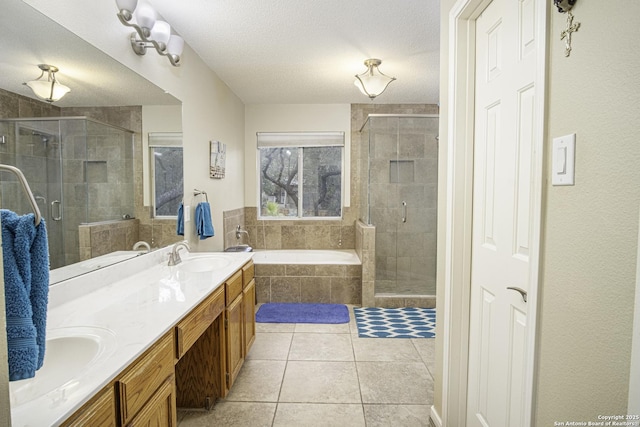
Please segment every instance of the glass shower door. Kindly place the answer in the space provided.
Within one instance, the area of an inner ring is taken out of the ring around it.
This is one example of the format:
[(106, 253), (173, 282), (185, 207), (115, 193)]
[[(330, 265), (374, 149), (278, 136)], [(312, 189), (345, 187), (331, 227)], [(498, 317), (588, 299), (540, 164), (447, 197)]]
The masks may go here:
[(370, 221), (376, 228), (376, 266), (375, 295), (435, 295), (435, 256), (437, 169), (437, 118), (389, 116), (369, 117), (368, 135), (369, 139), (369, 189), (368, 193)]
[[(14, 163), (10, 163), (21, 169), (30, 186), (37, 204), (46, 223), (49, 247), (51, 269), (64, 265), (64, 249), (62, 217), (62, 190), (61, 147), (59, 125), (59, 121), (30, 121), (28, 122), (15, 122), (15, 143), (9, 148), (14, 154)], [(3, 207), (10, 209), (14, 206), (20, 206), (21, 213), (28, 213), (31, 209), (25, 200), (16, 200), (12, 203), (3, 203)], [(19, 199), (24, 197), (17, 193), (14, 198)]]

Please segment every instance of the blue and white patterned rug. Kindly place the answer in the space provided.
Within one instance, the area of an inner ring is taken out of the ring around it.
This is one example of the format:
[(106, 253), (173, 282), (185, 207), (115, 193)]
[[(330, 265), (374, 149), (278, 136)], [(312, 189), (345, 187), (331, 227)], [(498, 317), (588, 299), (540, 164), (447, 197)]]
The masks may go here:
[(435, 308), (415, 308), (411, 307), (397, 308), (364, 308), (354, 307), (354, 311), (359, 337), (380, 338), (431, 338), (435, 337)]

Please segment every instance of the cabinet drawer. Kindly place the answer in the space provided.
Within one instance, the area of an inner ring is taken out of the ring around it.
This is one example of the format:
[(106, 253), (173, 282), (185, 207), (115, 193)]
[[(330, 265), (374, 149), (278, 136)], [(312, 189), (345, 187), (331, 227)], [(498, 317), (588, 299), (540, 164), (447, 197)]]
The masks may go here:
[(177, 324), (176, 329), (177, 359), (179, 359), (184, 355), (211, 324), (224, 310), (225, 306), (225, 286), (221, 286), (208, 297), (188, 315)]
[(242, 291), (243, 287), (242, 270), (238, 270), (232, 277), (227, 280), (226, 285), (226, 306), (230, 305)]
[(174, 371), (174, 355), (173, 334), (171, 333), (162, 338), (139, 359), (132, 366), (117, 382), (120, 405), (121, 424), (126, 424), (145, 404)]
[(251, 260), (246, 264), (244, 265), (242, 269), (243, 273), (243, 288), (246, 288), (254, 277), (254, 273), (255, 269), (254, 264), (252, 260)]

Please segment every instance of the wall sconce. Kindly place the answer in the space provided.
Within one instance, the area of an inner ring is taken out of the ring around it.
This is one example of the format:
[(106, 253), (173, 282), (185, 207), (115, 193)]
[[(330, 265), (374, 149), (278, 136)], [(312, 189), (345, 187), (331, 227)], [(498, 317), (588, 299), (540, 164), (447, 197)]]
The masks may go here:
[(173, 66), (180, 66), (181, 55), (184, 47), (184, 40), (178, 35), (172, 34), (170, 25), (166, 21), (157, 20), (157, 15), (154, 9), (147, 3), (142, 2), (138, 5), (138, 0), (115, 0), (119, 11), (117, 15), (122, 24), (135, 29), (130, 38), (131, 45), (134, 52), (139, 55), (145, 55), (147, 48), (154, 47), (158, 54), (167, 57)]
[[(70, 92), (70, 88), (61, 84), (56, 80), (55, 73), (59, 71), (58, 68), (52, 65), (44, 64), (39, 64), (38, 66), (42, 71), (39, 77), (35, 80), (30, 81), (23, 84), (29, 87), (37, 97), (51, 103), (57, 101), (63, 97), (66, 93)], [(46, 72), (48, 77), (44, 78), (44, 77)]]
[(364, 61), (364, 65), (367, 66), (367, 70), (363, 73), (355, 76), (357, 78), (354, 82), (355, 86), (364, 94), (373, 100), (376, 97), (383, 93), (389, 84), (397, 78), (393, 77), (390, 77), (382, 73), (378, 68), (382, 61), (379, 59), (368, 59)]

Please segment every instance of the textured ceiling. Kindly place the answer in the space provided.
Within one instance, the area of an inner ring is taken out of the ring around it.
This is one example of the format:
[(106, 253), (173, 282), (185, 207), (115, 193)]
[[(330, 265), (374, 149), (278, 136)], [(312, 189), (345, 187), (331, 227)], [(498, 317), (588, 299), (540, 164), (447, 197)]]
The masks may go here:
[[(149, 0), (156, 9), (208, 65), (246, 104), (271, 103), (368, 103), (369, 99), (353, 85), (354, 75), (365, 71), (364, 59), (379, 58), (383, 61), (380, 69), (386, 74), (397, 78), (374, 103), (438, 103), (439, 45), (439, 0), (192, 0), (179, 2), (174, 0)], [(55, 104), (60, 106), (158, 104), (171, 104), (177, 100), (19, 0), (2, 0), (3, 6), (0, 15), (0, 37), (3, 53), (0, 57), (0, 88), (28, 96), (34, 96), (20, 83), (38, 76), (37, 64), (44, 62), (59, 66), (61, 82), (71, 87), (73, 96), (69, 95)], [(83, 20), (69, 3), (59, 2), (54, 6), (45, 1), (25, 0), (45, 8), (65, 9), (66, 18)], [(122, 26), (115, 17), (116, 1), (112, 0), (114, 14), (103, 18), (117, 26)], [(186, 64), (190, 59), (188, 53), (183, 59)]]
[(383, 61), (380, 69), (386, 74), (397, 78), (376, 101), (380, 103), (437, 103), (439, 66), (439, 0), (315, 0), (193, 0), (180, 2), (173, 0), (151, 0), (154, 6), (209, 66), (246, 103), (356, 103), (369, 101), (353, 84), (354, 76), (366, 70), (363, 63), (366, 58), (378, 58)]

